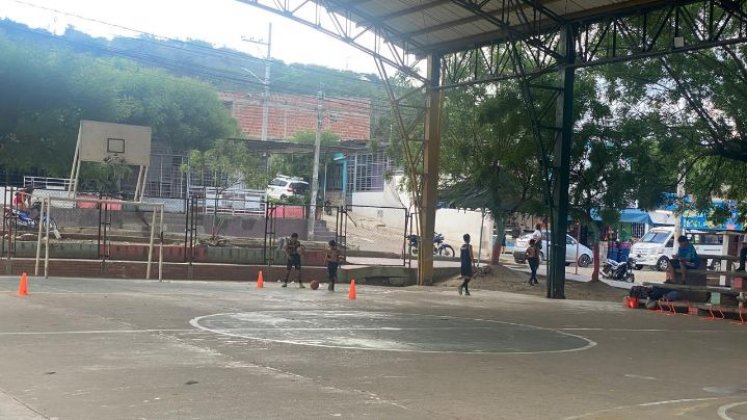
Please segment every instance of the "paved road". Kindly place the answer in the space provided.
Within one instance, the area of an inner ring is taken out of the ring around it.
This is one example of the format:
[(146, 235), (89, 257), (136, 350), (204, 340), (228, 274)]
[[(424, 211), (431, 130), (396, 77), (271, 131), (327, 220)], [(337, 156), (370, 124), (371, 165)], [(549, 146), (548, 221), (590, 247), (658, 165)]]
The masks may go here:
[(0, 279), (0, 419), (358, 419), (621, 419), (662, 418), (691, 419), (747, 419), (747, 378), (743, 369), (747, 335), (744, 326), (683, 316), (669, 317), (646, 311), (625, 310), (617, 303), (558, 301), (499, 292), (475, 291), (472, 297), (458, 297), (453, 290), (430, 288), (390, 289), (360, 286), (357, 300), (349, 301), (344, 290), (333, 292), (278, 288), (274, 283), (257, 290), (253, 284), (217, 282), (154, 282), (131, 280), (66, 279), (31, 280), (28, 298), (15, 297), (17, 278)]

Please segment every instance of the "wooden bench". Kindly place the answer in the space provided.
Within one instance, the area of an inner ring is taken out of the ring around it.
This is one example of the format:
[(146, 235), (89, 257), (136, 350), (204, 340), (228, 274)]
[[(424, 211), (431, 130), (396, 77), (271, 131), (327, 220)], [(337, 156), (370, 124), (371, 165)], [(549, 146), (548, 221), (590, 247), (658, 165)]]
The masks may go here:
[[(717, 286), (706, 286), (688, 285), (669, 283), (656, 283), (644, 282), (643, 285), (647, 287), (654, 287), (667, 290), (695, 293), (707, 293), (709, 297), (706, 302), (698, 303), (693, 304), (692, 299), (684, 299), (680, 301), (670, 301), (663, 298), (656, 302), (660, 310), (665, 310), (672, 313), (678, 313), (677, 308), (685, 306), (689, 314), (702, 310), (708, 312), (709, 316), (708, 319), (725, 319), (725, 313), (733, 312), (738, 316), (740, 323), (744, 324), (747, 320), (745, 318), (745, 302), (747, 299), (747, 290), (743, 290), (729, 287)], [(721, 297), (723, 295), (734, 297), (736, 301), (736, 307), (724, 306)]]

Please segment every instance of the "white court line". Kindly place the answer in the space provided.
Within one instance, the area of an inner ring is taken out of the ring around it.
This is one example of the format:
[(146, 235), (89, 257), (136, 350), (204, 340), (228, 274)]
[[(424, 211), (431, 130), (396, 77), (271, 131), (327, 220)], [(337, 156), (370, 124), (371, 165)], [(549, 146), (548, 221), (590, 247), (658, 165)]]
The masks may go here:
[(596, 331), (605, 332), (642, 332), (659, 333), (663, 332), (684, 333), (733, 333), (733, 330), (690, 330), (668, 329), (645, 329), (623, 328), (611, 328), (591, 327), (587, 328), (583, 327), (568, 327), (566, 328), (558, 328), (562, 331), (581, 331), (579, 332), (587, 331), (592, 332)]
[(689, 403), (694, 402), (711, 401), (721, 399), (718, 397), (709, 397), (705, 398), (699, 398), (681, 399), (658, 401), (633, 405), (624, 406), (620, 406), (575, 416), (567, 417), (563, 420), (576, 420), (596, 416), (602, 414), (634, 408), (640, 407), (641, 408), (675, 404)]
[[(511, 352), (457, 350), (425, 350), (380, 348), (323, 344), (290, 340), (284, 340), (256, 337), (233, 333), (233, 329), (213, 329), (200, 324), (201, 319), (220, 316), (233, 316), (238, 313), (223, 313), (207, 315), (194, 318), (189, 322), (195, 328), (217, 334), (259, 341), (327, 348), (334, 348), (354, 350), (373, 351), (404, 352), (446, 354), (484, 354), (507, 355), (525, 355), (574, 352), (584, 351), (596, 346), (596, 342), (585, 337), (554, 329), (524, 324), (486, 319), (453, 317), (445, 315), (414, 314), (406, 313), (358, 311), (337, 311), (311, 310), (309, 312), (370, 314), (379, 315), (417, 316), (429, 318), (478, 321), (515, 326), (536, 330), (549, 331), (581, 340), (588, 343), (584, 346), (570, 349)], [(264, 310), (245, 313), (281, 313), (288, 314), (288, 310)], [(431, 328), (414, 328), (411, 330), (431, 330)], [(383, 328), (371, 328), (380, 332)], [(359, 329), (346, 328), (347, 331)], [(460, 328), (444, 328), (451, 330)], [(269, 328), (273, 331), (278, 328)], [(294, 312), (307, 312), (296, 310)]]
[(150, 333), (173, 332), (194, 332), (194, 329), (144, 329), (140, 330), (89, 330), (67, 331), (54, 331), (40, 332), (42, 331), (35, 332), (31, 331), (13, 332), (0, 332), (0, 336), (23, 336), (46, 335), (65, 335), (88, 334), (127, 334)]
[(747, 405), (747, 401), (743, 401), (725, 405), (720, 407), (719, 408), (717, 413), (720, 418), (724, 420), (735, 420), (727, 414), (729, 410), (735, 407), (743, 405)]

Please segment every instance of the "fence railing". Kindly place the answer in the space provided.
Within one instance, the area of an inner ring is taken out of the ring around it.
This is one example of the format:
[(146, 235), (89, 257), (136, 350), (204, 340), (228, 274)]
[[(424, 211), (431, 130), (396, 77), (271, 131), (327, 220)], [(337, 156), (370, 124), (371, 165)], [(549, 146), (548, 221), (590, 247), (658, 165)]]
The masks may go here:
[(70, 183), (68, 178), (36, 177), (38, 176), (24, 176), (23, 182), (25, 187), (30, 187), (42, 189), (57, 190), (67, 190)]

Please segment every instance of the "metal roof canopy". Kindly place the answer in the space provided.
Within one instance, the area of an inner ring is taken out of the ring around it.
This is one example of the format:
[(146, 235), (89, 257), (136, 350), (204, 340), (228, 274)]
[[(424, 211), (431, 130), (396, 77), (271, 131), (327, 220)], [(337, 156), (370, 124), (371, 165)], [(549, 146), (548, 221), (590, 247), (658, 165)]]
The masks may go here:
[[(276, 154), (314, 154), (314, 144), (303, 144), (277, 140), (269, 140), (265, 141), (253, 139), (234, 138), (230, 140), (242, 142), (250, 151), (254, 152)], [(321, 146), (322, 153), (340, 153), (347, 154), (359, 152), (364, 152), (368, 150), (368, 146), (365, 142), (347, 141), (331, 146)]]
[(389, 35), (388, 40), (411, 53), (420, 55), (450, 53), (477, 46), (507, 41), (511, 37), (515, 39), (523, 39), (557, 30), (565, 23), (599, 20), (612, 14), (635, 13), (642, 9), (683, 2), (654, 0), (605, 0), (528, 0), (518, 1), (496, 0), (474, 1), (432, 0), (403, 0), (385, 1), (363, 0), (319, 0), (321, 4), (330, 10), (346, 14), (354, 21), (364, 26), (374, 25)]
[[(413, 189), (414, 201), (422, 214), (419, 220), (421, 236), (428, 238), (434, 233), (439, 161), (442, 89), (453, 86), (505, 80), (518, 80), (531, 122), (532, 134), (538, 145), (538, 158), (545, 169), (545, 193), (553, 226), (548, 267), (547, 298), (564, 298), (565, 262), (565, 248), (569, 194), (570, 153), (574, 123), (572, 112), (576, 68), (747, 42), (747, 0), (600, 0), (237, 0), (289, 18), (345, 42), (374, 57), (398, 122), (408, 165), (419, 187)], [(422, 152), (413, 154), (409, 145), (414, 128), (404, 123), (399, 113), (399, 104), (408, 94), (398, 98), (391, 87), (385, 64), (421, 82), (426, 94), (424, 111)], [(433, 255), (422, 246), (418, 255), (418, 284), (431, 284), (433, 272)], [(537, 77), (558, 71), (559, 79), (539, 84)], [(548, 93), (551, 99), (535, 107), (539, 90)], [(426, 74), (422, 75), (417, 66), (427, 57)], [(554, 124), (546, 123), (554, 115)]]

